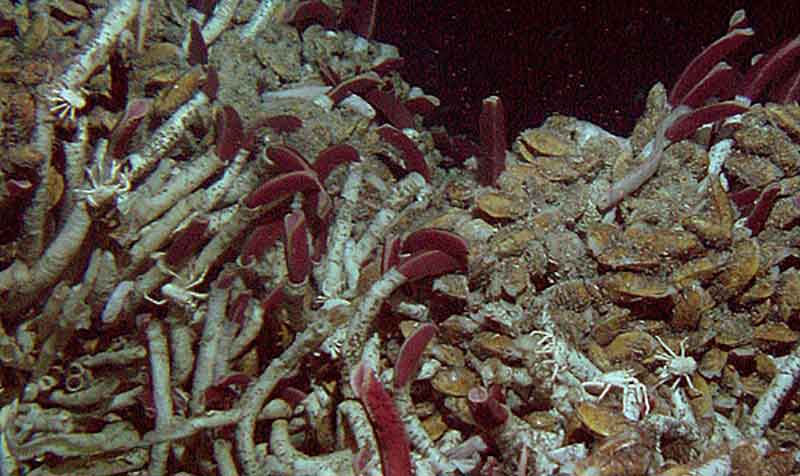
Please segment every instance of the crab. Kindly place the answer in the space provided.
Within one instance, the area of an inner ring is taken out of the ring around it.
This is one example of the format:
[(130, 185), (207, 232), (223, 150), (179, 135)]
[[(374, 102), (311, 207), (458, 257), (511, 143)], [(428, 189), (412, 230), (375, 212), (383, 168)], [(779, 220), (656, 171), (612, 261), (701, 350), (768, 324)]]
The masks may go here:
[(91, 167), (85, 169), (90, 186), (86, 188), (78, 189), (75, 191), (85, 196), (88, 203), (96, 208), (108, 198), (117, 195), (127, 192), (131, 189), (131, 182), (127, 175), (121, 171), (122, 167), (121, 163), (112, 159), (107, 167), (105, 157), (107, 151), (101, 151), (97, 156), (95, 164)]
[(696, 391), (691, 379), (691, 375), (697, 370), (697, 363), (693, 357), (686, 355), (686, 351), (685, 344), (688, 338), (684, 338), (680, 343), (680, 353), (676, 354), (660, 337), (656, 336), (657, 340), (666, 352), (659, 352), (655, 354), (653, 358), (666, 363), (666, 365), (658, 369), (657, 374), (659, 378), (658, 386), (665, 383), (674, 378), (671, 389), (675, 390), (680, 381), (684, 380), (692, 391)]
[(550, 332), (534, 330), (529, 335), (539, 337), (537, 344), (539, 348), (533, 352), (537, 355), (548, 355), (553, 358), (539, 361), (539, 365), (553, 365), (553, 371), (550, 378), (551, 382), (555, 382), (561, 367), (558, 362), (558, 356), (555, 354), (563, 355), (563, 347), (558, 339), (554, 334)]
[[(647, 387), (636, 378), (633, 370), (617, 370), (600, 374), (592, 380), (581, 383), (583, 389), (601, 393), (596, 400), (601, 401), (613, 388), (622, 389), (623, 393), (622, 401), (625, 418), (636, 421), (643, 415), (647, 415), (650, 411), (650, 404), (647, 392)], [(538, 363), (553, 366), (551, 381), (555, 382), (560, 372), (566, 368), (570, 359), (567, 344), (553, 333), (544, 331), (533, 331), (528, 335), (537, 337), (535, 354), (544, 354), (551, 358)]]
[(86, 106), (86, 94), (88, 94), (82, 87), (76, 91), (67, 87), (60, 87), (55, 89), (49, 99), (51, 106), (49, 111), (58, 117), (59, 120), (68, 120), (73, 123), (76, 118), (77, 112)]
[(586, 381), (581, 384), (583, 388), (587, 390), (600, 391), (597, 401), (601, 400), (614, 388), (620, 388), (623, 392), (623, 414), (630, 417), (635, 420), (642, 414), (647, 415), (650, 411), (650, 405), (647, 391), (647, 387), (636, 378), (633, 371), (629, 369), (606, 372), (602, 374), (594, 380)]
[(163, 260), (163, 252), (153, 253), (153, 258), (156, 259), (156, 264), (161, 271), (176, 279), (172, 282), (166, 283), (161, 287), (161, 291), (164, 298), (159, 300), (151, 297), (146, 294), (144, 296), (147, 301), (159, 306), (166, 304), (169, 299), (193, 312), (197, 311), (200, 303), (208, 298), (208, 294), (191, 290), (197, 286), (205, 280), (207, 269), (198, 274), (192, 273), (187, 279), (168, 268), (166, 264)]

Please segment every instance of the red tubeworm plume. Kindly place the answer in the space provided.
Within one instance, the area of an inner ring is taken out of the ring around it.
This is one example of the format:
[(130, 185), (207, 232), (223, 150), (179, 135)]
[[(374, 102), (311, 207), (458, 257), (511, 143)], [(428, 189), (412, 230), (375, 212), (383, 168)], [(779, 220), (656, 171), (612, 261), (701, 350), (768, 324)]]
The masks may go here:
[(506, 140), (506, 121), (504, 108), (501, 99), (496, 96), (491, 96), (484, 99), (482, 103), (482, 108), (479, 118), (479, 131), (481, 140), (482, 152), (478, 158), (478, 180), (483, 185), (494, 186), (501, 173), (505, 170), (505, 156), (507, 147)]
[(469, 251), (469, 245), (462, 237), (456, 234), (445, 230), (433, 228), (426, 228), (413, 232), (403, 240), (402, 253), (413, 253), (425, 250), (437, 250), (442, 251), (455, 258), (460, 262), (464, 269), (466, 270)]
[(304, 204), (304, 208), (308, 213), (309, 217), (314, 225), (318, 224), (318, 220), (324, 220), (330, 210), (332, 202), (330, 197), (325, 190), (323, 185), (317, 173), (300, 153), (291, 147), (284, 145), (278, 145), (267, 148), (266, 153), (269, 159), (282, 170), (286, 172), (304, 172), (317, 181), (318, 193), (306, 194), (306, 200)]
[(112, 156), (117, 159), (124, 157), (127, 151), (127, 147), (142, 120), (144, 119), (150, 110), (152, 100), (139, 98), (129, 103), (123, 115), (114, 127), (110, 135), (108, 149)]
[(400, 263), (400, 255), (402, 247), (402, 240), (392, 234), (385, 240), (381, 256), (381, 272), (382, 274), (386, 272), (391, 268)]
[(171, 267), (176, 267), (203, 246), (206, 240), (206, 231), (209, 221), (205, 218), (198, 218), (190, 222), (188, 226), (177, 232), (177, 236), (171, 243), (166, 252), (165, 263)]
[(309, 245), (309, 234), (305, 216), (302, 210), (297, 209), (284, 216), (283, 236), (284, 246), (284, 255), (287, 271), (286, 302), (288, 309), (288, 324), (295, 329), (302, 329), (306, 322), (305, 316), (303, 311), (306, 307), (304, 301), (308, 279), (312, 266), (311, 255)]
[(244, 204), (249, 208), (254, 208), (266, 205), (272, 206), (284, 200), (293, 194), (299, 192), (317, 192), (321, 191), (320, 185), (314, 173), (310, 171), (297, 171), (279, 175), (269, 180), (261, 185), (248, 195), (244, 200)]
[(318, 66), (320, 74), (326, 85), (333, 86), (338, 85), (341, 81), (341, 76), (329, 65), (323, 62), (318, 61)]
[(275, 221), (255, 227), (245, 240), (240, 255), (242, 264), (246, 265), (262, 257), (266, 251), (268, 249), (277, 242), (281, 235), (280, 221)]
[(444, 252), (437, 250), (430, 250), (417, 253), (402, 261), (397, 270), (406, 277), (408, 282), (457, 271), (465, 269), (460, 261), (452, 256)]
[(207, 70), (206, 77), (203, 85), (201, 88), (202, 92), (212, 101), (216, 99), (219, 87), (219, 79), (218, 74), (216, 70), (213, 66), (209, 66)]
[(208, 53), (207, 46), (202, 35), (201, 27), (199, 25), (196, 21), (192, 21), (190, 25), (190, 39), (188, 49), (189, 54), (187, 60), (190, 65), (208, 65)]
[(288, 281), (294, 285), (299, 285), (306, 281), (311, 269), (311, 261), (309, 249), (309, 242), (305, 216), (301, 210), (296, 210), (284, 217), (284, 230), (285, 256), (288, 274)]
[(354, 392), (362, 402), (375, 432), (380, 453), (383, 473), (386, 476), (411, 476), (411, 451), (409, 439), (399, 413), (391, 397), (376, 376), (374, 371), (362, 362), (354, 370), (350, 380)]
[(217, 156), (225, 162), (232, 160), (238, 152), (242, 144), (243, 138), (243, 128), (241, 118), (232, 106), (225, 105), (217, 116), (217, 122), (216, 129), (217, 133), (216, 150)]
[(800, 68), (795, 73), (791, 75), (778, 86), (772, 94), (771, 99), (775, 102), (783, 104), (787, 104), (796, 101), (800, 101)]
[(278, 286), (269, 292), (267, 296), (261, 301), (260, 305), (265, 314), (269, 315), (273, 311), (284, 302), (286, 298), (286, 294), (283, 286)]
[(704, 124), (712, 123), (731, 116), (748, 111), (747, 105), (735, 100), (731, 100), (713, 104), (695, 109), (678, 117), (666, 131), (665, 136), (669, 141), (676, 142), (682, 140), (692, 135), (698, 128)]
[(764, 189), (758, 198), (751, 212), (748, 216), (745, 222), (745, 226), (751, 230), (753, 236), (758, 235), (763, 229), (769, 216), (777, 196), (781, 189), (780, 185), (774, 184)]
[(245, 314), (253, 294), (249, 291), (238, 294), (229, 307), (229, 320), (238, 324), (242, 324), (245, 319)]
[(457, 136), (451, 137), (444, 128), (435, 128), (431, 131), (436, 149), (440, 151), (448, 160), (442, 164), (445, 166), (451, 166), (460, 164), (470, 157), (479, 155), (480, 151), (480, 147), (475, 143), (463, 136)]
[(287, 145), (275, 145), (267, 148), (265, 152), (268, 158), (284, 172), (305, 171), (312, 171), (311, 167), (302, 155), (295, 149)]
[(430, 171), (425, 160), (424, 156), (415, 143), (399, 129), (389, 125), (383, 125), (377, 129), (378, 133), (382, 139), (400, 151), (405, 168), (409, 172), (418, 172), (424, 177), (426, 181), (430, 181)]
[(280, 21), (297, 27), (301, 32), (308, 26), (312, 24), (318, 24), (326, 29), (330, 29), (335, 26), (337, 17), (337, 12), (322, 1), (320, 0), (301, 0), (292, 3), (281, 16)]
[(103, 96), (101, 102), (105, 108), (112, 112), (117, 112), (125, 107), (128, 99), (129, 83), (129, 67), (120, 50), (116, 49), (109, 55), (110, 88), (108, 96)]
[(382, 83), (380, 76), (376, 73), (371, 71), (363, 73), (348, 79), (340, 83), (327, 93), (334, 106), (351, 94), (362, 94), (370, 90), (378, 87)]
[(422, 355), (427, 345), (434, 336), (436, 332), (436, 326), (430, 323), (426, 323), (419, 326), (405, 341), (400, 349), (394, 369), (394, 377), (393, 384), (395, 389), (399, 389), (409, 384), (418, 371), (422, 361)]
[(773, 51), (761, 57), (754, 66), (750, 68), (743, 79), (740, 88), (740, 95), (753, 100), (757, 99), (767, 86), (771, 82), (785, 72), (793, 65), (794, 61), (800, 54), (800, 34), (798, 36), (785, 42)]
[(470, 412), (477, 425), (485, 431), (489, 431), (505, 423), (508, 417), (508, 411), (500, 402), (497, 396), (483, 387), (473, 387), (468, 393), (467, 399)]
[(405, 62), (404, 58), (400, 57), (393, 57), (389, 58), (386, 58), (378, 63), (371, 67), (371, 70), (378, 74), (379, 76), (383, 76), (393, 71), (398, 71), (403, 67)]
[[(706, 100), (715, 95), (724, 98), (730, 97), (732, 91), (725, 91), (726, 87), (734, 89), (739, 97), (744, 98), (739, 102), (748, 104), (759, 98), (770, 83), (783, 76), (786, 71), (791, 68), (800, 54), (800, 36), (790, 39), (763, 56), (750, 68), (735, 88), (731, 88), (735, 80), (735, 75), (732, 68), (721, 60), (733, 52), (754, 35), (753, 29), (746, 27), (746, 17), (743, 10), (739, 10), (731, 16), (728, 32), (707, 47), (690, 62), (681, 74), (669, 94), (668, 101), (672, 106), (685, 105), (698, 108)], [(787, 92), (793, 88), (791, 78), (788, 83), (784, 83), (774, 90), (772, 99), (780, 101), (787, 98)], [(800, 71), (796, 80), (800, 89)]]
[(266, 153), (267, 157), (283, 171), (288, 172), (304, 171), (316, 177), (318, 181), (319, 192), (308, 196), (306, 210), (310, 210), (323, 219), (326, 213), (317, 214), (317, 210), (324, 211), (329, 209), (331, 201), (322, 184), (332, 169), (341, 164), (350, 161), (357, 161), (359, 157), (358, 153), (353, 147), (346, 144), (340, 144), (328, 147), (320, 153), (313, 167), (307, 161), (297, 150), (285, 145), (278, 145), (267, 148)]
[(752, 210), (754, 204), (760, 195), (760, 193), (756, 187), (748, 187), (747, 188), (731, 193), (728, 196), (742, 215), (748, 215)]
[(440, 103), (439, 99), (430, 95), (421, 95), (411, 98), (410, 98), (403, 103), (406, 108), (413, 114), (419, 114), (424, 117), (434, 112), (439, 107)]
[(353, 147), (347, 144), (336, 144), (328, 147), (319, 153), (316, 160), (313, 165), (313, 168), (316, 172), (320, 181), (324, 183), (327, 178), (333, 169), (342, 164), (350, 162), (356, 162), (360, 160), (359, 152)]
[(754, 34), (753, 30), (749, 28), (737, 28), (730, 31), (707, 47), (690, 62), (681, 74), (671, 90), (668, 99), (669, 103), (673, 106), (684, 104), (688, 94), (724, 57), (738, 48)]
[(363, 93), (363, 98), (376, 109), (381, 112), (386, 120), (392, 125), (400, 129), (412, 128), (414, 125), (414, 119), (411, 113), (396, 96), (394, 91), (385, 91), (379, 88), (374, 88)]
[(686, 94), (681, 103), (693, 108), (702, 106), (708, 97), (715, 96), (725, 98), (730, 96), (729, 86), (735, 82), (735, 72), (733, 68), (723, 61), (720, 61), (699, 81)]

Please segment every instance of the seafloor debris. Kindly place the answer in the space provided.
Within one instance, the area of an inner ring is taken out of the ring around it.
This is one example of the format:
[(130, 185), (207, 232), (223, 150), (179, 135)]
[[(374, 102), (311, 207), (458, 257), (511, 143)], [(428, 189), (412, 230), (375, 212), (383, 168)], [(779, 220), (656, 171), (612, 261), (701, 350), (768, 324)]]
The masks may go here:
[(661, 84), (652, 87), (647, 109), (628, 140), (579, 119), (557, 116), (522, 134), (507, 151), (503, 107), (499, 97), (485, 99), (479, 144), (424, 127), (422, 119), (439, 101), (402, 81), (396, 48), (370, 40), (375, 2), (281, 1), (149, 1), (14, 3), (1, 0), (0, 59), (0, 324), (0, 475), (456, 475), (789, 475), (800, 471), (800, 346), (800, 74), (796, 70), (800, 36), (760, 58), (739, 83), (723, 58), (754, 34), (741, 11), (732, 16), (729, 31), (692, 61), (669, 94)]

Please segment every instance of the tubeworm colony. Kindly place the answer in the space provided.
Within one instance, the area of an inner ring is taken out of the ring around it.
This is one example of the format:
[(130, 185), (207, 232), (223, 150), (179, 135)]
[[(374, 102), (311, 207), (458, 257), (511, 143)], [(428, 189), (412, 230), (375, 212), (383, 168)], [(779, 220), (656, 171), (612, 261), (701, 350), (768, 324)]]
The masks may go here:
[(397, 48), (373, 40), (376, 2), (237, 0), (170, 2), (127, 0), (93, 3), (58, 0), (25, 6), (0, 2), (0, 211), (4, 225), (0, 239), (0, 475), (502, 475), (786, 475), (797, 473), (800, 363), (800, 179), (800, 37), (792, 38), (745, 65), (729, 59), (754, 34), (742, 10), (734, 13), (725, 32), (691, 61), (673, 87), (652, 86), (644, 114), (628, 139), (579, 119), (556, 115), (508, 144), (504, 112), (521, 98), (485, 98), (475, 141), (423, 122), (440, 101), (403, 81)]

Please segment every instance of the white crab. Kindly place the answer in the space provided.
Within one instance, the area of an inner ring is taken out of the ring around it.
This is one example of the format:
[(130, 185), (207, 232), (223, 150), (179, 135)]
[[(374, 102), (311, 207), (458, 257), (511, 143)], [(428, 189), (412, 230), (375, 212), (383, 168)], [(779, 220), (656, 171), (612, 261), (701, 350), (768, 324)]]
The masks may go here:
[(167, 265), (163, 261), (163, 252), (153, 253), (157, 265), (161, 271), (176, 278), (173, 282), (168, 282), (161, 287), (161, 292), (164, 298), (159, 300), (153, 298), (145, 294), (145, 299), (152, 303), (160, 306), (165, 304), (169, 299), (193, 312), (197, 310), (200, 303), (208, 298), (208, 294), (192, 291), (192, 289), (202, 283), (206, 277), (207, 269), (195, 277), (193, 272), (187, 279), (180, 275), (169, 269)]
[(534, 330), (530, 334), (530, 336), (540, 337), (536, 344), (537, 348), (534, 352), (537, 355), (548, 355), (552, 358), (538, 361), (539, 365), (553, 365), (553, 371), (550, 380), (554, 383), (562, 367), (558, 363), (559, 357), (563, 356), (563, 346), (556, 335), (550, 332)]
[(661, 361), (666, 362), (666, 365), (658, 369), (657, 374), (659, 378), (658, 386), (674, 378), (675, 379), (670, 388), (674, 390), (683, 378), (691, 390), (696, 391), (691, 379), (691, 375), (697, 370), (697, 364), (695, 359), (690, 356), (686, 356), (686, 351), (685, 344), (688, 338), (684, 338), (680, 343), (680, 354), (676, 354), (660, 337), (656, 336), (657, 340), (666, 352), (659, 352), (654, 355), (654, 359)]
[(597, 398), (597, 402), (603, 399), (612, 388), (621, 388), (623, 392), (623, 414), (634, 420), (638, 419), (642, 408), (644, 416), (650, 412), (650, 405), (647, 393), (647, 387), (636, 378), (632, 370), (626, 369), (607, 372), (602, 374), (596, 379), (584, 382), (581, 384), (584, 389), (601, 392)]
[(49, 99), (51, 104), (50, 112), (56, 115), (61, 120), (67, 119), (71, 122), (74, 122), (78, 111), (86, 106), (86, 97), (87, 92), (82, 88), (76, 91), (66, 87), (60, 87), (53, 91), (52, 95)]
[(127, 175), (122, 171), (122, 163), (112, 159), (107, 166), (105, 159), (106, 151), (101, 151), (97, 156), (94, 165), (85, 169), (90, 187), (75, 190), (86, 197), (87, 202), (94, 207), (96, 207), (110, 197), (124, 193), (131, 189), (131, 183)]

